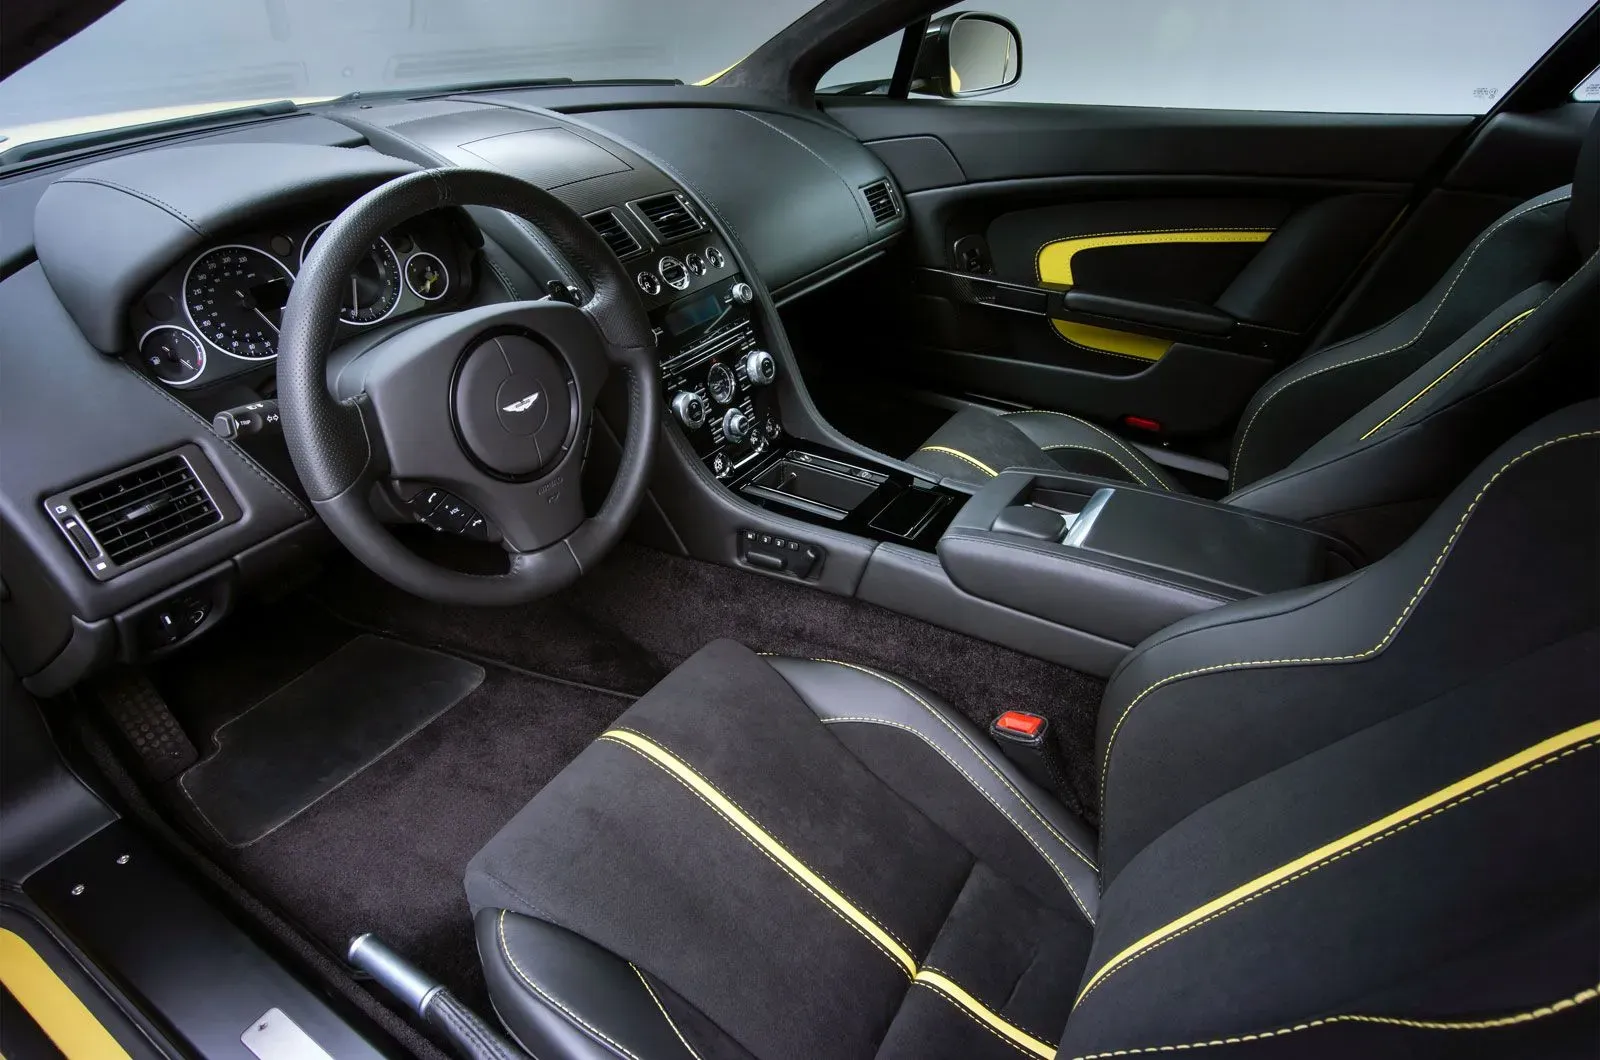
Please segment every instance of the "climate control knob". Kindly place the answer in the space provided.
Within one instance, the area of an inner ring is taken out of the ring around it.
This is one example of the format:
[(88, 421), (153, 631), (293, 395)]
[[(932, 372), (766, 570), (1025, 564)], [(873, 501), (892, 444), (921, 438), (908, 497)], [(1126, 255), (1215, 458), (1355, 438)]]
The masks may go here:
[(704, 402), (697, 393), (686, 391), (680, 391), (671, 400), (670, 407), (679, 420), (686, 428), (693, 430), (704, 426), (706, 419), (706, 411)]
[(748, 304), (754, 300), (754, 289), (746, 282), (741, 281), (734, 283), (730, 289), (730, 296), (735, 303), (742, 304)]
[(753, 424), (750, 417), (741, 409), (735, 408), (727, 411), (723, 419), (722, 426), (724, 436), (727, 441), (735, 443), (745, 442), (750, 436)]
[(749, 353), (744, 360), (744, 369), (746, 377), (752, 385), (759, 386), (770, 385), (777, 378), (777, 367), (774, 357), (767, 351), (758, 349)]

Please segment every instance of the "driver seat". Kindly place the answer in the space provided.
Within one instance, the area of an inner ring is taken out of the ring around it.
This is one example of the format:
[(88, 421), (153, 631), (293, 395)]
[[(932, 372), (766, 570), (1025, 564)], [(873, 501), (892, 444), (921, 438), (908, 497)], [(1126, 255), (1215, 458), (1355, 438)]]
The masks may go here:
[(926, 688), (854, 663), (761, 657), (732, 642), (715, 642), (682, 664), (570, 764), (472, 860), (465, 879), (490, 994), (504, 1025), (537, 1058), (658, 1060), (1121, 1057), (1192, 1051), (1219, 1056), (1584, 1055), (1600, 1034), (1600, 666), (1600, 402), (1548, 416), (1494, 453), (1405, 544), (1378, 563), (1328, 584), (1217, 608), (1144, 641), (1112, 676), (1101, 707), (1096, 756), (1102, 827), (1098, 834), (1008, 764), (988, 738)]

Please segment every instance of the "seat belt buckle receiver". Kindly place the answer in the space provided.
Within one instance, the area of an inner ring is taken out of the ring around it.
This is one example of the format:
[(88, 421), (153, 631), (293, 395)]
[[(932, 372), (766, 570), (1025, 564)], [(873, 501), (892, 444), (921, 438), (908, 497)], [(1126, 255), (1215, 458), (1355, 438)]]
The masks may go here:
[(1008, 760), (1030, 780), (1074, 808), (1077, 804), (1067, 781), (1064, 763), (1057, 742), (1050, 737), (1049, 720), (1039, 715), (1018, 711), (1006, 711), (994, 719), (989, 726), (989, 734)]
[(1008, 743), (1017, 742), (1027, 744), (1036, 744), (1043, 741), (1048, 731), (1048, 719), (1038, 715), (1020, 711), (1008, 710), (996, 717), (990, 727), (991, 736), (1002, 742), (1002, 746)]

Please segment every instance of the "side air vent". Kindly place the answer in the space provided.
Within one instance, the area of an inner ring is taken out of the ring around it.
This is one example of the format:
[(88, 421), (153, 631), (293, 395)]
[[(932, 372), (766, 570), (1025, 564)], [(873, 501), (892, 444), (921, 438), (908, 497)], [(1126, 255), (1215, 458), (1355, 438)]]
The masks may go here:
[(656, 232), (662, 244), (672, 243), (702, 231), (706, 228), (682, 196), (674, 193), (669, 193), (638, 201), (634, 206)]
[(238, 511), (198, 447), (188, 446), (178, 452), (153, 459), (46, 500), (46, 508), (97, 578), (103, 580), (198, 537), (239, 516)]
[(586, 216), (585, 220), (591, 225), (619, 258), (625, 260), (643, 252), (644, 248), (637, 239), (627, 228), (613, 210), (607, 209)]
[(862, 192), (876, 223), (880, 226), (901, 215), (901, 207), (889, 180), (881, 180), (862, 187)]

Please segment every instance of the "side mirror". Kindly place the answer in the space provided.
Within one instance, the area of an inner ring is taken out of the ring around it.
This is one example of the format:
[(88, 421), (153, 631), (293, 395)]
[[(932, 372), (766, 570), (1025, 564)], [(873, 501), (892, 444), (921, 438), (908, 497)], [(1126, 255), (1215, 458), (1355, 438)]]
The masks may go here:
[(1022, 55), (1020, 33), (1011, 21), (989, 13), (960, 12), (944, 16), (929, 23), (914, 66), (910, 91), (952, 98), (963, 98), (994, 92), (1014, 85), (1020, 79)]

